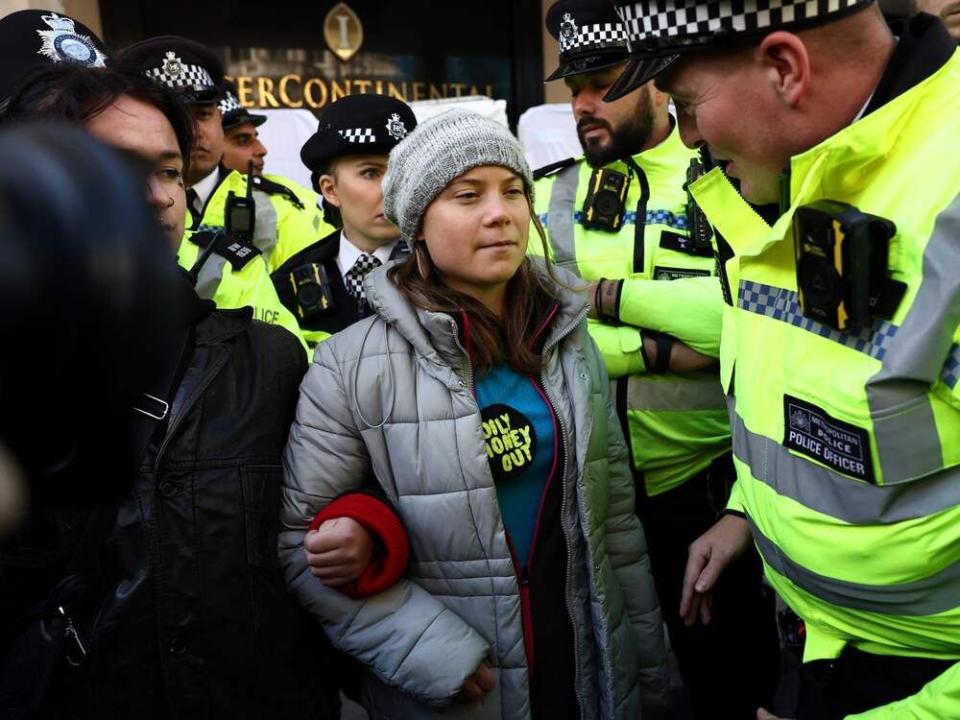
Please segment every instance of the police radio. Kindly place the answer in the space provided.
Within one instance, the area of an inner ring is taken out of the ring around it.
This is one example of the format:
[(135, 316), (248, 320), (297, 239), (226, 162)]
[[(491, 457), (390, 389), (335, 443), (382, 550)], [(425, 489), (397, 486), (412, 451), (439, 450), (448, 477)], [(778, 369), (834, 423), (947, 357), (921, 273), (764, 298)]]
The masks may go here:
[(619, 231), (622, 225), (625, 208), (625, 201), (629, 186), (629, 178), (626, 174), (605, 168), (595, 169), (591, 177), (587, 195), (582, 209), (583, 217), (582, 226), (588, 229), (598, 229), (613, 232)]
[(225, 206), (225, 228), (228, 238), (246, 245), (253, 245), (255, 222), (255, 203), (252, 196), (253, 184), (252, 180), (253, 162), (249, 161), (248, 166), (246, 196), (238, 196), (230, 191)]
[(904, 283), (890, 279), (888, 265), (890, 241), (896, 233), (896, 225), (890, 220), (863, 212), (849, 204), (828, 200), (822, 200), (797, 209), (793, 222), (794, 240), (800, 306), (804, 315), (840, 331), (854, 332), (870, 325), (874, 317), (891, 318), (906, 290)]
[(292, 289), (293, 310), (301, 320), (310, 320), (334, 305), (334, 298), (328, 274), (324, 266), (318, 263), (311, 263), (296, 267), (287, 275)]
[(689, 190), (689, 186), (705, 174), (707, 170), (704, 164), (693, 158), (687, 170), (685, 188), (687, 192), (687, 218), (690, 231), (690, 240), (695, 249), (710, 250), (712, 255), (712, 246), (713, 230), (703, 211), (696, 202)]

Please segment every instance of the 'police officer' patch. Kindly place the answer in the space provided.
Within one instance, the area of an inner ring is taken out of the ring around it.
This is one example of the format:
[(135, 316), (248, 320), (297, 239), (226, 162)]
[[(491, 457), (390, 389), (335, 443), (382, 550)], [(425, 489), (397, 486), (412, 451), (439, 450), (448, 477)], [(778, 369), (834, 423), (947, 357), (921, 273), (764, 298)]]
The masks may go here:
[(527, 417), (515, 409), (503, 404), (493, 404), (482, 409), (481, 414), (485, 449), (495, 481), (498, 482), (516, 477), (525, 472), (531, 464), (536, 453), (537, 440), (533, 425)]
[(792, 450), (825, 464), (843, 474), (874, 484), (876, 483), (871, 458), (869, 433), (865, 430), (835, 418), (819, 407), (788, 395), (784, 395), (784, 407), (785, 427), (783, 444)]

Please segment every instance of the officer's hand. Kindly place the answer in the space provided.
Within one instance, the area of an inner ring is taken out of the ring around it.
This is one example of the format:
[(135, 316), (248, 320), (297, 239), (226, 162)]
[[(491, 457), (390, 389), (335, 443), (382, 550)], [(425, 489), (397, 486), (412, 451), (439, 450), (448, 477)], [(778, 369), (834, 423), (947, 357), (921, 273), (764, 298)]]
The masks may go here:
[(495, 676), (487, 664), (484, 661), (474, 673), (467, 677), (462, 688), (456, 697), (456, 701), (461, 702), (476, 702), (482, 700), (487, 693), (494, 689), (496, 682)]
[(351, 518), (341, 517), (323, 521), (316, 530), (307, 533), (304, 539), (304, 545), (308, 564), (313, 575), (321, 580), (323, 584), (332, 587), (341, 586), (359, 578), (366, 569), (371, 559), (374, 548), (373, 536), (359, 523)]
[(757, 720), (791, 720), (786, 718), (781, 718), (772, 714), (763, 708), (758, 708), (756, 716)]
[(711, 621), (711, 592), (719, 576), (730, 562), (745, 551), (750, 544), (751, 536), (746, 520), (736, 515), (727, 514), (690, 546), (681, 597), (680, 614), (686, 625), (691, 626), (696, 622), (698, 617), (706, 625)]

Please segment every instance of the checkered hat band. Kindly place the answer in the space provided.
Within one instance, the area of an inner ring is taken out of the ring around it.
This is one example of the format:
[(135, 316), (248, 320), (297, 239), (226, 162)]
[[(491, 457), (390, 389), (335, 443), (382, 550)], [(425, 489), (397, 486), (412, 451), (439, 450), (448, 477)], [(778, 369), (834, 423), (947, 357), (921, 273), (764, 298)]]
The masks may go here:
[(680, 44), (686, 38), (706, 39), (719, 34), (763, 31), (800, 23), (806, 23), (866, 4), (872, 0), (716, 0), (708, 2), (697, 2), (693, 0), (643, 0), (639, 2), (623, 4), (617, 7), (630, 43), (653, 47), (659, 44)]
[(242, 107), (236, 97), (229, 92), (218, 105), (218, 107), (222, 114), (226, 114), (238, 110)]
[(604, 23), (580, 27), (574, 36), (569, 38), (560, 35), (560, 47), (561, 53), (615, 47), (626, 47), (627, 35), (622, 25), (618, 23)]
[(342, 129), (338, 131), (341, 137), (348, 142), (358, 144), (376, 143), (376, 137), (372, 128), (356, 128), (354, 129)]
[(147, 77), (173, 90), (191, 90), (197, 92), (212, 88), (216, 85), (209, 73), (202, 66), (183, 64), (181, 72), (174, 76), (169, 74), (163, 65), (157, 68), (153, 68), (146, 71)]

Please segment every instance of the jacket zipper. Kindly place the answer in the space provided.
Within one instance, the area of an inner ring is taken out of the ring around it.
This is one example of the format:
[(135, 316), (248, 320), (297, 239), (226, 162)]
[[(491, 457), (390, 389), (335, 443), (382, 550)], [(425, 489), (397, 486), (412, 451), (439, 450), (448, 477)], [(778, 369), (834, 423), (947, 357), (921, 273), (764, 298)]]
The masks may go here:
[(525, 567), (520, 565), (516, 551), (508, 531), (504, 528), (508, 547), (517, 578), (520, 592), (523, 637), (528, 669), (531, 680), (534, 671), (535, 653), (532, 620), (532, 611), (530, 602), (529, 561)]

